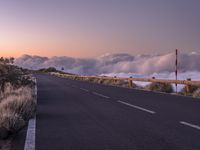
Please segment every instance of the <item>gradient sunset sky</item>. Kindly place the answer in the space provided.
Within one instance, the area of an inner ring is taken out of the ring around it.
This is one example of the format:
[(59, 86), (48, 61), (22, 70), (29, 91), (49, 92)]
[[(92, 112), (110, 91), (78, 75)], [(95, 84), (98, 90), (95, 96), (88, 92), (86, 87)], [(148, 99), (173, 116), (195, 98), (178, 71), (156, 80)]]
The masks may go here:
[(177, 48), (185, 52), (196, 51), (200, 51), (200, 0), (0, 0), (0, 56), (13, 56), (17, 57), (23, 54), (39, 55), (44, 56), (57, 56), (86, 57), (95, 57), (107, 53), (125, 53), (136, 54), (163, 53), (171, 51)]

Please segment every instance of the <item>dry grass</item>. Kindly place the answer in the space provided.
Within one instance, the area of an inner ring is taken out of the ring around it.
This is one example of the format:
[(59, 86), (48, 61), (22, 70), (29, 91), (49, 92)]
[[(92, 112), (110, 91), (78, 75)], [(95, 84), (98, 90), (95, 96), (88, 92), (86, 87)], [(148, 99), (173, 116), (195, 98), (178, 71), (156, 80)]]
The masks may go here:
[[(69, 75), (65, 74), (65, 75), (59, 73), (55, 73), (51, 72), (50, 74), (55, 76), (68, 78), (69, 79), (81, 81), (85, 81), (95, 83), (107, 85), (117, 86), (124, 87), (129, 87), (129, 83), (128, 81), (116, 80), (114, 78), (112, 79), (99, 78), (95, 77), (84, 77), (76, 75)], [(136, 84), (132, 83), (132, 88), (139, 88)]]
[(30, 75), (30, 71), (20, 68), (16, 66), (4, 63), (0, 63), (0, 139), (5, 138), (12, 133), (16, 132), (23, 127), (30, 118), (34, 115), (36, 108), (36, 103), (34, 99), (33, 90), (32, 90), (35, 84), (36, 83), (32, 80), (32, 76)]
[(200, 88), (198, 88), (195, 92), (194, 90), (193, 97), (196, 98), (200, 98)]
[(179, 93), (179, 94), (184, 95), (191, 95), (200, 87), (196, 86), (191, 86), (190, 91), (189, 93), (187, 90), (187, 86), (183, 87), (183, 88)]
[(173, 88), (171, 84), (159, 83), (152, 83), (150, 84), (145, 87), (147, 90), (160, 92), (171, 93), (173, 92)]
[[(3, 93), (2, 91), (2, 97), (0, 101), (0, 128), (2, 132), (3, 132), (2, 129), (6, 130), (7, 132), (12, 133), (16, 132), (24, 126), (26, 121), (32, 117), (33, 117), (34, 114), (36, 110), (36, 101), (35, 101), (33, 96), (33, 92), (32, 88), (28, 87), (29, 86), (21, 87), (16, 89), (10, 84), (8, 82), (5, 88)], [(0, 133), (0, 138), (2, 135), (3, 133)], [(3, 137), (1, 138), (5, 138), (7, 137)]]
[[(51, 75), (55, 75), (55, 76), (68, 78), (73, 80), (86, 81), (94, 83), (102, 84), (107, 85), (118, 86), (122, 87), (126, 87), (130, 88), (129, 81), (123, 80), (118, 80), (114, 78), (112, 79), (108, 79), (96, 77), (83, 77), (76, 75), (62, 75), (58, 73), (51, 73)], [(151, 91), (155, 91), (169, 93), (175, 92), (173, 90), (173, 88), (171, 84), (163, 83), (152, 83), (143, 88), (144, 87), (141, 87), (137, 85), (132, 82), (132, 88), (137, 89), (143, 89)]]

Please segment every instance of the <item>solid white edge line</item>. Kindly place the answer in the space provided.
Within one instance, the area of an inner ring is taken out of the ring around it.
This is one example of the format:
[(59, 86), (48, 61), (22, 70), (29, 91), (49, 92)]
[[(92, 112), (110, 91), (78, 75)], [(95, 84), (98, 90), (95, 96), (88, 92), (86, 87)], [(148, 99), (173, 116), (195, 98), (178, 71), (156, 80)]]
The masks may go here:
[(27, 132), (26, 139), (25, 143), (24, 150), (35, 150), (35, 142), (36, 138), (35, 140), (36, 128), (36, 117), (33, 117), (35, 118), (29, 120)]
[(184, 121), (180, 121), (180, 125), (181, 124), (194, 128), (198, 130), (200, 130), (200, 126), (189, 123)]
[(91, 92), (94, 94), (101, 97), (109, 99), (107, 98), (111, 98), (109, 97), (104, 95), (96, 92)]
[[(25, 143), (24, 150), (35, 150), (36, 133), (36, 114), (35, 117), (29, 120), (27, 132), (26, 137)], [(35, 77), (35, 92), (36, 104), (37, 102), (37, 81)]]
[(89, 90), (83, 88), (79, 88), (82, 90), (86, 92), (89, 92)]
[(119, 100), (118, 102), (131, 107), (144, 111), (152, 114), (155, 114), (156, 112), (143, 108), (132, 104), (126, 103), (128, 102), (121, 101)]

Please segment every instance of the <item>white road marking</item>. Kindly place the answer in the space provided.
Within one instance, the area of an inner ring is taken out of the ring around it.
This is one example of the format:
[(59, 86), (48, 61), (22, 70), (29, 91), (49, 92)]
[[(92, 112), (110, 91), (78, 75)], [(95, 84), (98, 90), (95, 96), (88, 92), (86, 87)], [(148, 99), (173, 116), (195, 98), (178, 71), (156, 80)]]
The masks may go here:
[[(35, 138), (36, 134), (36, 114), (35, 117), (29, 120), (27, 132), (26, 139), (25, 143), (24, 150), (35, 150), (35, 144), (36, 136)], [(37, 102), (37, 82), (35, 78), (35, 85), (36, 83), (35, 88), (35, 94), (36, 104)]]
[(84, 88), (79, 88), (82, 90), (86, 92), (88, 92), (90, 91)]
[(107, 98), (111, 98), (109, 97), (104, 95), (96, 92), (91, 92), (94, 94), (101, 97), (109, 99)]
[(35, 150), (35, 142), (36, 128), (36, 117), (33, 117), (35, 118), (29, 120), (27, 132), (26, 139), (25, 143), (24, 150)]
[(123, 101), (118, 101), (118, 102), (131, 107), (144, 111), (152, 114), (153, 114), (157, 113), (151, 110), (146, 109), (135, 105), (133, 105)]
[(189, 123), (188, 122), (180, 121), (180, 125), (181, 124), (194, 128), (198, 130), (200, 130), (200, 126)]

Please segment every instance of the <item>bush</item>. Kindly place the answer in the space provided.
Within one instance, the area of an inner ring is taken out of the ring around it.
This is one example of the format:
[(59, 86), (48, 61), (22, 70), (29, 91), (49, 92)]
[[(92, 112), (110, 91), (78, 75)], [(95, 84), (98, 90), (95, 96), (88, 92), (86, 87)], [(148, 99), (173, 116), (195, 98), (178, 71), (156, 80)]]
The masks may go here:
[(4, 91), (3, 90), (5, 89), (6, 85), (8, 82), (14, 86), (16, 88), (23, 86), (32, 86), (34, 85), (34, 81), (33, 83), (31, 75), (26, 74), (27, 72), (26, 70), (24, 73), (24, 70), (15, 66), (10, 65), (0, 64), (0, 90)]
[(1, 115), (0, 121), (1, 129), (6, 129), (8, 133), (9, 132), (16, 132), (20, 129), (25, 125), (25, 122), (23, 118), (19, 115), (14, 112), (13, 112), (9, 110), (2, 113), (1, 111), (0, 117)]
[(191, 90), (188, 94), (187, 87), (186, 85), (185, 87), (182, 87), (184, 88), (180, 91), (180, 95), (181, 94), (185, 95), (194, 93), (199, 87), (197, 86), (191, 86)]
[(193, 97), (196, 98), (200, 98), (200, 88), (198, 88), (195, 92), (194, 90)]
[(107, 85), (114, 85), (114, 81), (109, 79), (97, 79), (97, 83)]
[(1, 134), (0, 132), (0, 137), (5, 138), (6, 134), (7, 136), (6, 131), (10, 133), (16, 132), (24, 126), (26, 121), (33, 117), (36, 111), (36, 101), (35, 101), (33, 96), (33, 92), (31, 88), (27, 86), (16, 89), (9, 84), (6, 85), (8, 86), (5, 90), (5, 92), (2, 99), (1, 98), (0, 107), (0, 128)]
[(168, 93), (172, 93), (173, 92), (173, 88), (171, 84), (163, 83), (151, 83), (151, 84), (146, 86), (145, 88), (148, 90), (153, 91), (163, 92)]
[(57, 72), (57, 69), (53, 67), (48, 67), (50, 68), (43, 68), (37, 71), (45, 73), (52, 72)]
[(0, 138), (6, 138), (9, 134), (17, 131), (22, 128), (29, 119), (35, 114), (36, 108), (36, 101), (34, 100), (33, 87), (35, 84), (33, 80), (31, 75), (27, 74), (30, 71), (5, 63), (0, 63)]

